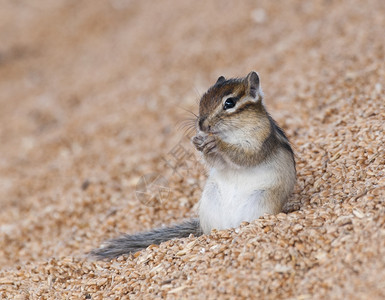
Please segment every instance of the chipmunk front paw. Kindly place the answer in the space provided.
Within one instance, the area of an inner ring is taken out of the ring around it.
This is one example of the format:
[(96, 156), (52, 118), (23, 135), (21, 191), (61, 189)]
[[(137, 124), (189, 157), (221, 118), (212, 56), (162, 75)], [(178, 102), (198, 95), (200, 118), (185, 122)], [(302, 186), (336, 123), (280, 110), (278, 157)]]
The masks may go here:
[(215, 150), (216, 146), (216, 140), (214, 136), (201, 133), (199, 133), (194, 137), (192, 138), (192, 142), (198, 151), (200, 151), (204, 153), (205, 154), (209, 154), (213, 152)]
[(198, 133), (197, 135), (192, 138), (192, 142), (195, 147), (198, 151), (202, 151), (204, 146), (204, 142), (206, 137), (206, 135)]

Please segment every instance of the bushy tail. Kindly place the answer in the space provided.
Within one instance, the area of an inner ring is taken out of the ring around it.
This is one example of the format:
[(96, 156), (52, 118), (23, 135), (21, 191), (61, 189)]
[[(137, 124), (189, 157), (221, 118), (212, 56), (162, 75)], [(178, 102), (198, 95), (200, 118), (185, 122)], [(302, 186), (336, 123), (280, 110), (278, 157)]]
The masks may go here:
[(98, 259), (111, 259), (124, 254), (134, 253), (143, 249), (152, 244), (159, 244), (174, 238), (181, 238), (188, 237), (191, 233), (198, 237), (203, 233), (200, 226), (199, 219), (192, 219), (179, 224), (167, 227), (154, 229), (150, 231), (131, 235), (126, 234), (115, 239), (109, 240), (106, 245), (91, 251), (90, 255)]

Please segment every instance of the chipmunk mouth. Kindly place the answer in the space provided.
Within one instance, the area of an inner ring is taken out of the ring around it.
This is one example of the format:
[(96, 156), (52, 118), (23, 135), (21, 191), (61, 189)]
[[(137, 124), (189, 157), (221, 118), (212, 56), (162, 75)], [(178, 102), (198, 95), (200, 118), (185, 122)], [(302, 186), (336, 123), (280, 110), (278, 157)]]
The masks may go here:
[(212, 129), (206, 132), (208, 133), (206, 134), (211, 135), (219, 136), (223, 135), (223, 132), (219, 130), (214, 130)]
[(211, 130), (207, 132), (209, 133), (207, 134), (218, 135), (222, 132), (219, 131)]
[(205, 128), (205, 130), (203, 130), (199, 128), (197, 128), (197, 133), (199, 133), (199, 132), (204, 134), (211, 135), (217, 135), (221, 134), (221, 131), (219, 130), (212, 129), (211, 127), (209, 128)]

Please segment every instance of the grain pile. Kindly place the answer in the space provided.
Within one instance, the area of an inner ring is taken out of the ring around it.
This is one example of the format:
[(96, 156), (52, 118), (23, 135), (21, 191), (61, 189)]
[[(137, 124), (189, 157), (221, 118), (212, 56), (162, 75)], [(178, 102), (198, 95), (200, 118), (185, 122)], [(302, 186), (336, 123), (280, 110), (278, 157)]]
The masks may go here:
[[(384, 136), (385, 106), (385, 5), (384, 1), (254, 1), (102, 1), (3, 1), (0, 13), (0, 205), (0, 299), (103, 299), (168, 297), (173, 298), (215, 298), (232, 296), (282, 299), (383, 299), (385, 295), (385, 149)], [(233, 230), (214, 232), (210, 235), (167, 242), (136, 254), (107, 262), (89, 261), (84, 254), (106, 239), (124, 232), (137, 232), (193, 216), (205, 177), (203, 166), (193, 162), (185, 168), (179, 165), (175, 172), (169, 164), (176, 149), (184, 148), (189, 155), (192, 148), (177, 125), (189, 117), (184, 110), (197, 111), (197, 99), (218, 76), (243, 76), (253, 69), (260, 73), (268, 108), (287, 133), (294, 146), (297, 157), (298, 182), (286, 214), (269, 215)], [(165, 199), (146, 206), (135, 198), (135, 189), (141, 175), (158, 173), (168, 180), (169, 193)]]

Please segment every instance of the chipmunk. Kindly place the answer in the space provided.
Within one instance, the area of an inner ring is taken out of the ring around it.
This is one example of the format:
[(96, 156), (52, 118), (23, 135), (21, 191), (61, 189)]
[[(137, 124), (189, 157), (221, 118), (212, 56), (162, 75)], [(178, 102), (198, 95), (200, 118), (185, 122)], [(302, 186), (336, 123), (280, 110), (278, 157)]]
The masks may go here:
[(263, 103), (264, 96), (260, 84), (260, 80), (257, 72), (250, 72), (245, 78), (227, 79), (223, 76), (219, 77), (215, 84), (203, 95), (200, 101), (196, 127), (197, 132), (192, 141), (198, 151), (202, 153), (204, 160), (209, 168), (209, 175), (202, 194), (199, 205), (199, 218), (189, 220), (183, 223), (168, 227), (155, 229), (148, 232), (126, 235), (111, 240), (103, 247), (91, 251), (91, 255), (99, 259), (112, 258), (122, 255), (136, 252), (152, 244), (157, 244), (175, 238), (187, 237), (191, 234), (197, 236), (210, 233), (212, 229), (222, 230), (237, 227), (243, 221), (251, 222), (266, 213), (275, 214), (281, 212), (283, 206), (292, 192), (296, 181), (296, 173), (294, 155), (288, 139), (285, 134), (268, 113)]

